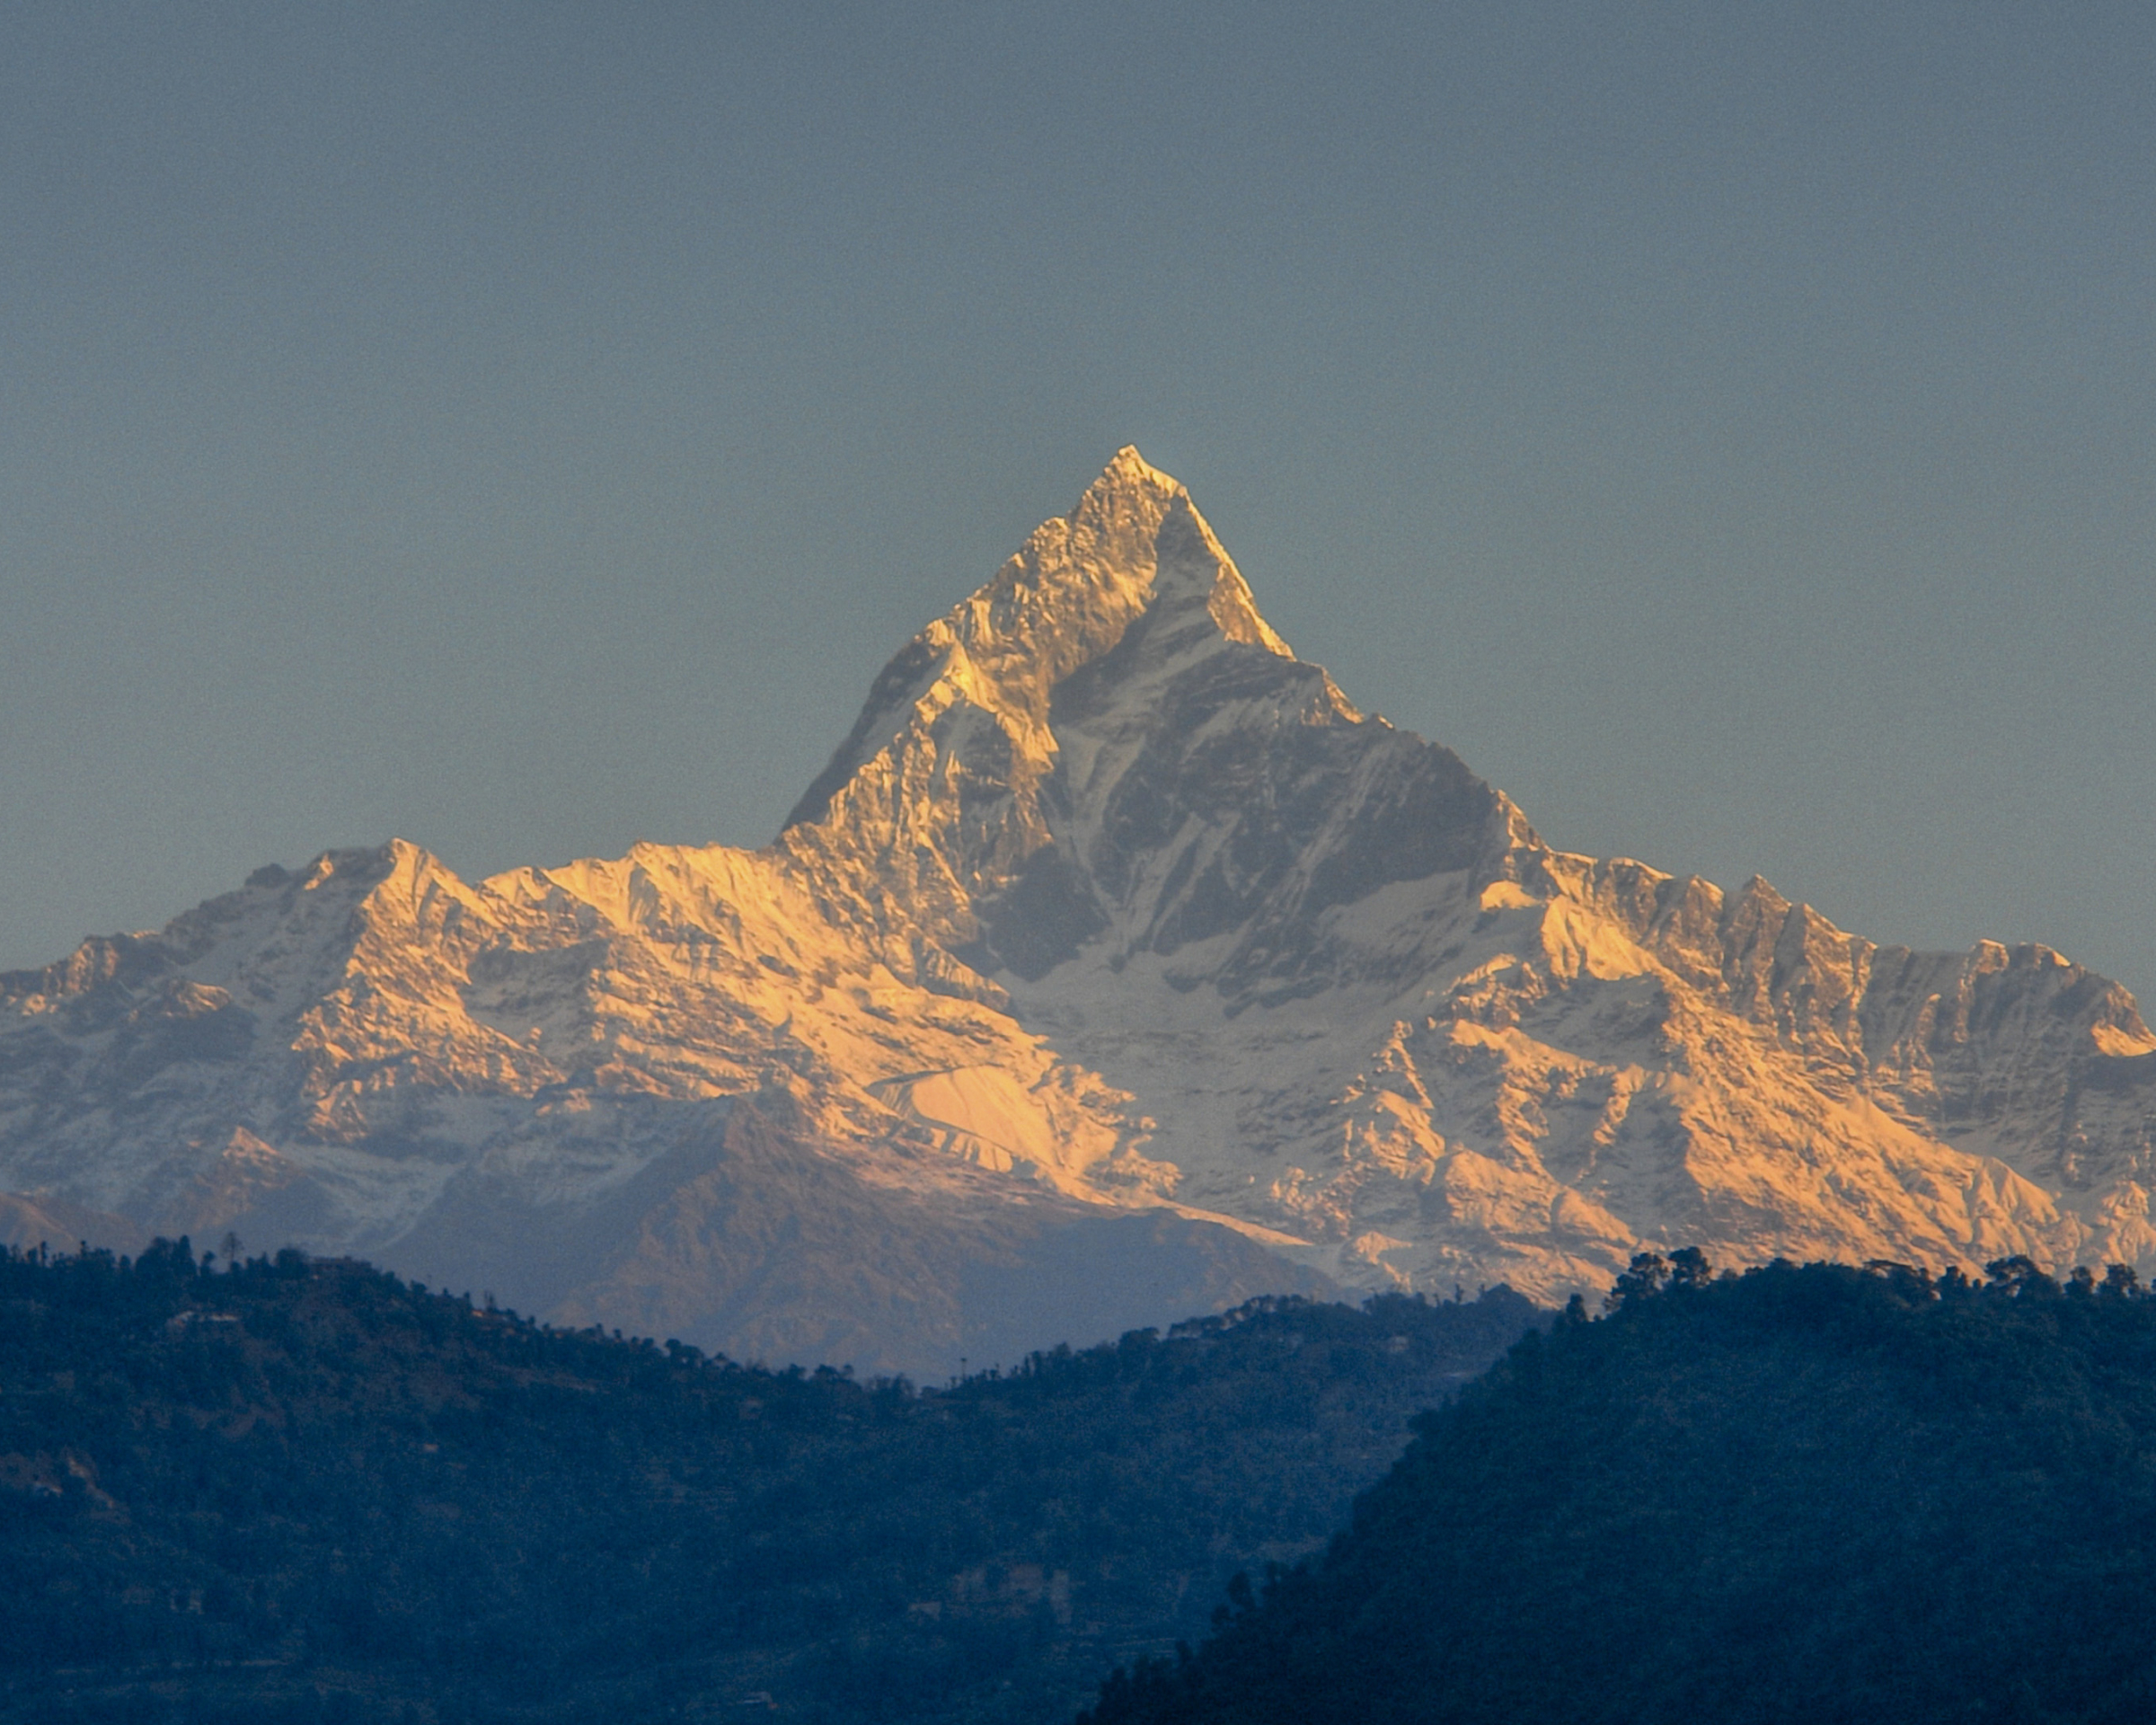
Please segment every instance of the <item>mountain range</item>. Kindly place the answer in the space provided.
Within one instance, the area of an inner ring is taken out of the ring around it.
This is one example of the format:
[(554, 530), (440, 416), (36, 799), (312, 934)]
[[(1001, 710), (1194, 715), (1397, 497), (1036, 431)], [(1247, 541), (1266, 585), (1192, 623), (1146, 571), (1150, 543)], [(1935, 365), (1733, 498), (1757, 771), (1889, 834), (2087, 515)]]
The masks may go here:
[(1452, 752), (1365, 713), (1277, 635), (1186, 490), (1127, 449), (983, 586), (893, 658), (829, 764), (763, 850), (641, 844), (623, 857), (466, 880), (405, 841), (267, 869), (155, 932), (89, 940), (66, 960), (0, 981), (0, 1236), (121, 1245), (160, 1233), (354, 1255), (563, 1322), (669, 1336), (740, 1356), (934, 1373), (1278, 1293), (1509, 1285), (1540, 1299), (1604, 1287), (1636, 1252), (1701, 1245), (1718, 1261), (2123, 1262), (2155, 1269), (2156, 1041), (2125, 989), (2038, 945), (1923, 954), (1854, 937), (1755, 878), (1734, 891), (1634, 862), (1560, 853)]

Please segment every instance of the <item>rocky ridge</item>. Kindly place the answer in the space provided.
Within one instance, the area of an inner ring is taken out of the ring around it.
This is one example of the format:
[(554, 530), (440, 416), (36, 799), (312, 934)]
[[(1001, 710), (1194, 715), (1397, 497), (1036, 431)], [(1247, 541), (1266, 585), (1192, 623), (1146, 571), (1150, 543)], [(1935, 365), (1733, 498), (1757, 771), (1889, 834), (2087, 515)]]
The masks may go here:
[(1851, 937), (1756, 879), (1740, 889), (1557, 852), (1451, 752), (1366, 715), (1278, 638), (1184, 489), (1127, 450), (982, 588), (901, 650), (776, 842), (759, 852), (667, 845), (468, 884), (413, 845), (326, 854), (296, 875), (273, 868), (155, 933), (94, 941), (45, 971), (0, 977), (0, 1181), (43, 1216), (105, 1212), (121, 1225), (360, 1252), (409, 1273), (496, 1287), (530, 1309), (767, 1353), (921, 1367), (1146, 1317), (1148, 1298), (1202, 1305), (1295, 1287), (1509, 1283), (1542, 1297), (1603, 1285), (1636, 1249), (1701, 1243), (1716, 1258), (2156, 1262), (2149, 1211), (2156, 1043), (2125, 990), (2038, 946), (1921, 955)]

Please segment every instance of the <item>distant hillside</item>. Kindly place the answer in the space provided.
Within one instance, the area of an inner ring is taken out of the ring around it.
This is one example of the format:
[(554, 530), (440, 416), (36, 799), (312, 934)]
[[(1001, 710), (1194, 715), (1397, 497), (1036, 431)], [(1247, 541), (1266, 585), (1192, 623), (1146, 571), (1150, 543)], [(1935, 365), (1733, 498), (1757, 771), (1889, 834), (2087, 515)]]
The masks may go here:
[(1715, 1281), (1686, 1253), (1666, 1288), (1660, 1260), (1642, 1260), (1619, 1287), (1619, 1310), (1592, 1323), (1577, 1306), (1546, 1337), (1533, 1333), (1450, 1407), (1419, 1420), (1418, 1440), (1318, 1563), (1274, 1577), (1260, 1600), (1241, 1582), (1196, 1659), (1118, 1672), (1084, 1718), (1093, 1725), (1306, 1725), (1510, 1721), (1622, 1725), (1646, 1721), (2144, 1721), (2156, 1717), (2156, 1652), (2149, 1605), (2156, 1578), (2156, 1307), (2122, 1270), (2059, 1287), (2022, 1260), (1993, 1264), (1989, 1283), (1786, 1263)]
[(141, 1256), (0, 1254), (0, 1558), (12, 1587), (0, 1623), (0, 1717), (17, 1720), (454, 1721), (780, 1716), (832, 1721), (1067, 1718), (1105, 1666), (1202, 1631), (1206, 1610), (1235, 1569), (1312, 1550), (1406, 1444), (1408, 1417), (1489, 1363), (1538, 1315), (1524, 1299), (1499, 1291), (1462, 1305), (1382, 1296), (1360, 1310), (1285, 1300), (933, 1389), (710, 1361), (690, 1349), (546, 1330), (357, 1265), (284, 1255), (213, 1273), (181, 1243)]

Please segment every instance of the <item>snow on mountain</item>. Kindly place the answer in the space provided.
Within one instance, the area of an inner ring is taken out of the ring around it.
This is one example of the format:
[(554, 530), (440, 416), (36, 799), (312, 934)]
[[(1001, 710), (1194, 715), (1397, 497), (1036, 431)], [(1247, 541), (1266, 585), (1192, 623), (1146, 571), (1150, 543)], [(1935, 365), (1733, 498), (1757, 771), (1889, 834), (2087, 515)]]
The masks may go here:
[(1604, 1284), (1635, 1249), (1700, 1243), (1714, 1257), (2156, 1262), (2149, 1211), (2156, 1043), (2124, 990), (2039, 947), (1922, 955), (1853, 938), (1755, 880), (1734, 894), (1633, 863), (1559, 854), (1452, 753), (1365, 714), (1277, 636), (1184, 489), (1127, 449), (987, 584), (901, 650), (777, 841), (761, 852), (666, 846), (468, 884), (411, 845), (325, 854), (298, 875), (270, 868), (155, 933), (95, 941), (47, 970), (0, 977), (0, 1179), (35, 1216), (106, 1214), (111, 1225), (349, 1252), (550, 1314), (769, 1354), (930, 1370), (1288, 1287), (1510, 1283), (1544, 1297)]

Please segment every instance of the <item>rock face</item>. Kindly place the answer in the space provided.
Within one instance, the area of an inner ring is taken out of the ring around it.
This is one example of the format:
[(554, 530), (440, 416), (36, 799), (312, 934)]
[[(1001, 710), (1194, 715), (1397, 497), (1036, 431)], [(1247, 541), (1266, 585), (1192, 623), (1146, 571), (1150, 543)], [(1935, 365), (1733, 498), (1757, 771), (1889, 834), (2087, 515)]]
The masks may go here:
[(1452, 753), (1365, 714), (1277, 637), (1184, 489), (1125, 449), (1065, 518), (1045, 523), (992, 581), (902, 650), (777, 841), (761, 852), (664, 846), (468, 885), (412, 845), (323, 855), (298, 875), (270, 868), (155, 933), (95, 941), (47, 970), (0, 978), (0, 1180), (40, 1216), (106, 1214), (114, 1226), (349, 1252), (538, 1311), (758, 1354), (929, 1370), (1171, 1317), (1263, 1291), (1507, 1282), (1542, 1297), (1603, 1286), (1634, 1250), (1700, 1243), (1721, 1262), (1772, 1258), (2155, 1262), (2156, 1043), (2124, 990), (2039, 947), (1922, 955), (1851, 937), (1755, 879), (1739, 890), (1556, 852)]

